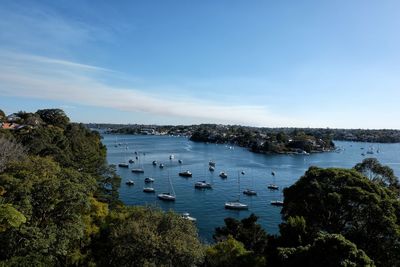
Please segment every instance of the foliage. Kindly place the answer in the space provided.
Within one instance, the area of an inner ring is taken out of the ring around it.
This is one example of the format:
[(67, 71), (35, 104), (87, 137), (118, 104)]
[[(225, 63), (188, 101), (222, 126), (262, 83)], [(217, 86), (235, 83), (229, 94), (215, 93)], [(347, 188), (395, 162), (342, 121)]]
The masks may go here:
[(355, 166), (354, 169), (363, 174), (367, 177), (372, 181), (378, 183), (383, 186), (388, 187), (398, 192), (399, 192), (400, 186), (398, 178), (395, 176), (394, 172), (390, 167), (382, 165), (376, 158), (366, 158), (360, 163)]
[(1, 245), (0, 250), (1, 259), (7, 259), (29, 255), (41, 255), (54, 264), (58, 262), (64, 262), (68, 260), (69, 254), (83, 238), (85, 224), (82, 216), (89, 213), (90, 207), (88, 195), (96, 189), (96, 183), (92, 177), (80, 173), (72, 169), (64, 169), (49, 158), (31, 157), (25, 161), (13, 164), (8, 168), (6, 173), (0, 176), (1, 186), (5, 188), (6, 192), (3, 196), (6, 203), (10, 203), (26, 217), (26, 222), (17, 229), (13, 228), (0, 234)]
[(301, 216), (305, 219), (308, 238), (315, 238), (320, 231), (341, 234), (367, 253), (378, 266), (397, 266), (400, 261), (400, 228), (399, 224), (400, 208), (399, 201), (393, 192), (369, 180), (361, 174), (354, 170), (336, 169), (322, 169), (312, 166), (295, 184), (284, 190), (285, 201), (282, 213), (284, 220), (288, 221), (290, 217)]
[(23, 146), (16, 142), (0, 136), (0, 173), (3, 171), (10, 162), (21, 160), (25, 157), (25, 150)]
[(12, 206), (11, 204), (0, 204), (0, 232), (3, 232), (10, 228), (16, 228), (20, 226), (22, 224), (26, 222), (26, 217)]
[(62, 109), (43, 109), (36, 112), (45, 123), (51, 125), (62, 127), (66, 126), (69, 122), (69, 119)]
[(295, 248), (279, 248), (279, 255), (281, 259), (281, 266), (302, 266), (315, 267), (319, 266), (332, 267), (344, 266), (348, 267), (369, 266), (374, 266), (373, 261), (366, 255), (364, 251), (357, 249), (357, 246), (344, 238), (343, 236), (335, 234), (319, 234), (318, 236), (311, 245), (297, 247)]
[(265, 249), (267, 245), (267, 233), (263, 229), (257, 222), (258, 217), (252, 214), (247, 218), (245, 218), (240, 221), (232, 218), (225, 218), (225, 226), (216, 228), (214, 236), (213, 236), (215, 241), (221, 241), (225, 240), (230, 236), (234, 238), (244, 244), (246, 249), (253, 251), (258, 254), (263, 254)]
[(229, 266), (233, 267), (246, 266), (265, 266), (265, 259), (261, 257), (255, 256), (253, 252), (246, 250), (243, 244), (235, 239), (230, 235), (223, 241), (221, 241), (214, 245), (207, 248), (206, 253), (206, 266), (215, 267), (220, 267)]
[(203, 259), (204, 253), (203, 247), (197, 237), (197, 231), (193, 223), (182, 218), (178, 215), (172, 212), (165, 213), (152, 208), (140, 207), (124, 207), (116, 211), (113, 211), (107, 219), (107, 226), (102, 229), (101, 236), (94, 244), (95, 257), (99, 266), (192, 266), (201, 263)]
[(6, 116), (3, 110), (0, 109), (0, 123), (4, 122), (6, 118)]

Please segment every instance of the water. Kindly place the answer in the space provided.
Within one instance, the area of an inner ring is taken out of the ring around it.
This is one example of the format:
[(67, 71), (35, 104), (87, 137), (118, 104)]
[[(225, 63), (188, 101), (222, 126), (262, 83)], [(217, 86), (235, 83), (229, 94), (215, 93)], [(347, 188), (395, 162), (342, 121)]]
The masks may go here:
[[(305, 155), (263, 155), (250, 152), (243, 148), (192, 142), (183, 137), (156, 136), (112, 135), (105, 134), (103, 141), (108, 150), (107, 156), (109, 164), (117, 164), (121, 162), (126, 162), (130, 159), (135, 159), (135, 164), (131, 164), (130, 168), (117, 168), (117, 172), (122, 178), (120, 193), (120, 198), (126, 205), (154, 205), (165, 210), (172, 209), (179, 213), (189, 212), (191, 216), (197, 218), (197, 225), (200, 237), (205, 241), (210, 241), (215, 228), (224, 224), (224, 218), (233, 217), (238, 219), (246, 217), (253, 213), (259, 216), (259, 222), (269, 233), (274, 234), (278, 232), (278, 226), (281, 221), (280, 208), (270, 205), (270, 201), (283, 199), (281, 188), (290, 186), (299, 179), (310, 166), (351, 168), (365, 158), (360, 154), (365, 153), (372, 145), (376, 151), (379, 147), (380, 152), (370, 156), (378, 158), (381, 163), (388, 165), (394, 169), (396, 175), (400, 176), (400, 144), (381, 144), (346, 142), (334, 142), (338, 147), (342, 147), (343, 151), (339, 153), (334, 152)], [(248, 196), (240, 194), (241, 201), (249, 205), (249, 211), (239, 211), (225, 210), (224, 202), (237, 199), (238, 195), (238, 174), (240, 178), (241, 191), (249, 187), (257, 191), (258, 196)], [(176, 195), (176, 202), (164, 202), (157, 199), (157, 193), (170, 192), (170, 184), (168, 180), (168, 172)], [(154, 186), (156, 194), (143, 193), (144, 177), (151, 177), (155, 178)], [(194, 188), (194, 183), (201, 180), (206, 180), (214, 184), (212, 190), (199, 190)], [(280, 191), (272, 191), (267, 189), (267, 185), (274, 182), (272, 171), (276, 172), (275, 183), (280, 186)], [(193, 174), (193, 178), (178, 177), (178, 173), (189, 169)], [(136, 167), (144, 167), (145, 174), (134, 174), (129, 170)], [(214, 173), (208, 171), (208, 163), (211, 159), (217, 163)], [(153, 159), (165, 165), (164, 170), (152, 165)], [(228, 172), (228, 178), (224, 180), (218, 176), (221, 171)], [(124, 183), (131, 178), (135, 182), (135, 186), (128, 186)], [(135, 150), (140, 154), (140, 165), (135, 158)], [(173, 160), (168, 159), (171, 154), (176, 155)], [(182, 160), (184, 164), (178, 164), (178, 159)], [(115, 147), (116, 141), (122, 145)], [(245, 175), (239, 174), (243, 170)]]

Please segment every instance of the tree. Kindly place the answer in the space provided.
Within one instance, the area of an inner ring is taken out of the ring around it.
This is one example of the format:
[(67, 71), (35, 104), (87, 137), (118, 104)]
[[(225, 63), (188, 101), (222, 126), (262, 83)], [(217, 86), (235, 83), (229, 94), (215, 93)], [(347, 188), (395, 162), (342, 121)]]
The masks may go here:
[[(5, 204), (9, 203), (26, 218), (26, 222), (21, 224), (17, 221), (20, 226), (10, 228), (0, 234), (0, 260), (12, 260), (16, 258), (25, 256), (42, 258), (54, 265), (68, 262), (75, 250), (84, 241), (86, 225), (85, 217), (91, 210), (90, 194), (96, 190), (96, 182), (92, 177), (67, 168), (62, 168), (50, 158), (30, 157), (26, 160), (11, 164), (7, 167), (7, 172), (0, 176), (0, 184), (6, 191), (3, 195), (3, 200)], [(23, 222), (23, 218), (19, 215), (19, 220)]]
[(69, 119), (62, 109), (43, 109), (36, 112), (45, 123), (63, 128), (69, 123)]
[(163, 212), (156, 209), (143, 207), (123, 207), (110, 213), (107, 219), (107, 225), (102, 229), (100, 237), (93, 244), (94, 258), (98, 266), (192, 266), (199, 264), (203, 261), (204, 253), (203, 247), (197, 237), (197, 231), (193, 223), (182, 218), (178, 215), (172, 212)]
[(320, 267), (318, 266), (331, 267), (344, 266), (348, 267), (369, 266), (375, 266), (372, 260), (361, 250), (354, 244), (340, 235), (334, 234), (319, 234), (318, 236), (311, 245), (297, 247), (295, 248), (278, 248), (281, 261), (281, 266), (293, 267), (297, 266)]
[(283, 218), (286, 222), (290, 217), (303, 216), (306, 222), (306, 231), (310, 238), (315, 238), (320, 231), (341, 234), (367, 253), (378, 266), (397, 266), (400, 262), (400, 228), (398, 223), (400, 214), (400, 206), (399, 201), (393, 192), (369, 180), (361, 174), (354, 170), (338, 169), (323, 169), (312, 166), (295, 184), (284, 190), (285, 203), (282, 212)]
[(21, 145), (15, 142), (0, 136), (0, 173), (3, 172), (7, 165), (8, 164), (13, 161), (21, 160), (26, 156), (24, 147)]
[(395, 190), (399, 191), (400, 187), (399, 180), (395, 175), (393, 170), (389, 166), (385, 166), (380, 163), (376, 158), (367, 158), (362, 161), (363, 162), (358, 164), (353, 168), (367, 177), (372, 181)]
[(6, 116), (3, 110), (0, 109), (0, 123), (4, 122), (6, 120)]
[(223, 267), (228, 266), (232, 267), (259, 266), (265, 266), (265, 261), (263, 258), (254, 256), (254, 254), (250, 251), (246, 250), (243, 244), (235, 239), (231, 236), (228, 236), (226, 240), (220, 242), (206, 249), (206, 266), (213, 267)]
[(248, 218), (245, 218), (240, 221), (233, 218), (225, 218), (225, 226), (216, 228), (215, 233), (213, 237), (215, 241), (224, 241), (230, 236), (234, 238), (244, 244), (246, 249), (254, 252), (259, 255), (263, 254), (265, 249), (267, 245), (267, 234), (261, 226), (257, 222), (258, 218), (255, 214), (251, 214)]

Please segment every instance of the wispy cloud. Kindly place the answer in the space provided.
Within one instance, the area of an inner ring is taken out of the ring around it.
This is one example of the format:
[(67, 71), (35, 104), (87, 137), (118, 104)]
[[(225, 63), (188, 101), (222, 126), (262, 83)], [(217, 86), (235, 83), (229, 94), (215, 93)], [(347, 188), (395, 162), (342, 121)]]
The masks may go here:
[(0, 70), (0, 94), (4, 96), (24, 97), (63, 101), (68, 103), (101, 107), (134, 112), (143, 112), (156, 115), (173, 116), (180, 118), (191, 118), (195, 121), (204, 121), (230, 123), (238, 123), (251, 125), (278, 126), (291, 125), (295, 121), (291, 118), (287, 118), (275, 115), (270, 112), (263, 106), (241, 105), (230, 105), (208, 101), (182, 96), (170, 96), (166, 90), (164, 94), (155, 94), (150, 90), (145, 91), (134, 87), (123, 88), (109, 85), (103, 82), (98, 78), (104, 75), (112, 75), (111, 71), (99, 67), (86, 65), (63, 60), (27, 55), (17, 55), (3, 52), (0, 56), (1, 63)]

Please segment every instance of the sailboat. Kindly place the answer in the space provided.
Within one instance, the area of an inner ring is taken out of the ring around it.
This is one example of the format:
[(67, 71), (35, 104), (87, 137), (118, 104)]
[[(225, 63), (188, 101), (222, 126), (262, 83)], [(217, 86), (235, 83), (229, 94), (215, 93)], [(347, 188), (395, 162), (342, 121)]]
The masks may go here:
[(183, 213), (181, 217), (184, 219), (185, 219), (192, 222), (196, 222), (198, 220), (195, 218), (190, 216), (190, 214), (186, 212), (187, 213)]
[(179, 172), (179, 176), (184, 177), (192, 177), (192, 173), (188, 170), (187, 170), (183, 172)]
[(139, 167), (137, 168), (133, 168), (131, 171), (134, 173), (144, 173), (144, 170), (142, 165), (140, 161), (140, 157), (135, 157), (138, 159), (138, 163)]
[(220, 172), (219, 176), (224, 179), (226, 179), (228, 176), (228, 174), (222, 171), (223, 172)]
[(130, 180), (126, 181), (126, 184), (130, 186), (130, 185), (134, 185), (134, 181), (133, 180)]
[(124, 162), (120, 162), (118, 165), (119, 167), (124, 168), (129, 168), (129, 164), (127, 162), (126, 164), (126, 159), (125, 157)]
[(170, 192), (162, 193), (157, 195), (157, 196), (160, 200), (169, 201), (175, 201), (176, 197), (175, 194), (170, 177), (169, 172), (168, 175), (168, 181), (169, 181), (172, 193)]
[[(254, 196), (258, 194), (257, 193), (255, 190), (247, 188), (247, 189), (243, 191), (243, 194), (250, 196)], [(252, 174), (252, 186), (254, 189), (254, 177)], [(243, 174), (243, 171), (242, 172)]]
[[(205, 180), (201, 181), (197, 181), (194, 186), (197, 189), (212, 189), (212, 182), (210, 183)], [(206, 166), (204, 169), (204, 177), (208, 177), (207, 176)]]
[[(144, 181), (146, 185), (143, 189), (143, 192), (148, 193), (155, 193), (155, 189), (152, 186), (148, 185), (154, 183), (155, 179), (150, 177), (146, 177), (144, 180)], [(154, 171), (153, 169), (153, 173), (154, 175)]]
[(225, 203), (225, 207), (226, 209), (241, 210), (246, 210), (248, 209), (248, 205), (240, 202), (240, 174), (238, 171), (238, 200), (234, 201), (227, 202)]
[(271, 201), (270, 204), (274, 206), (283, 206), (284, 204), (284, 202), (280, 200), (274, 200), (276, 201)]
[(275, 183), (275, 172), (273, 171), (272, 170), (271, 174), (273, 177), (273, 184), (269, 184), (267, 187), (268, 189), (273, 190), (279, 190), (279, 185), (278, 187)]

